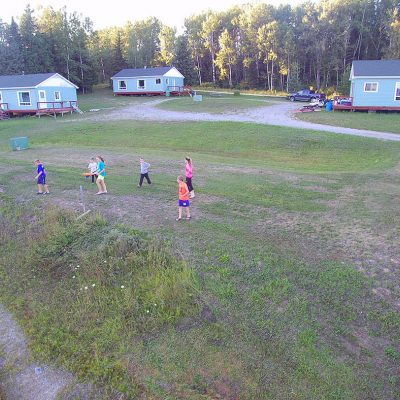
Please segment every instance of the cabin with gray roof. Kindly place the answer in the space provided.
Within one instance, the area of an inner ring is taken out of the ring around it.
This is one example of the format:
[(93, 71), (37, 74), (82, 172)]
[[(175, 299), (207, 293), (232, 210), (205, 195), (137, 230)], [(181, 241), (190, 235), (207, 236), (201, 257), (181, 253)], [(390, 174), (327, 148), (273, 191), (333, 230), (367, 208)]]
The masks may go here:
[(357, 61), (353, 61), (350, 76), (351, 86), (349, 98), (335, 98), (334, 107), (335, 110), (346, 109), (353, 111), (361, 110), (372, 111), (400, 111), (400, 60), (361, 60)]
[(32, 114), (36, 115), (49, 114), (53, 115), (62, 114), (79, 110), (77, 107), (77, 86), (59, 74), (54, 72), (49, 73), (18, 75), (12, 75), (0, 76), (0, 112), (4, 114), (15, 115)]
[(174, 95), (187, 94), (189, 88), (184, 86), (184, 76), (174, 67), (157, 67), (153, 68), (123, 69), (112, 77), (114, 95)]

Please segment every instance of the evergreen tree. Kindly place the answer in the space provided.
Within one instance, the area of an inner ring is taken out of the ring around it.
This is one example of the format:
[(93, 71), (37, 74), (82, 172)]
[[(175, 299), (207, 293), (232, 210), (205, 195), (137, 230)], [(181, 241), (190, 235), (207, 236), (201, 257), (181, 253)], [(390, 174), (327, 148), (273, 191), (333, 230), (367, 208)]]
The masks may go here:
[(114, 74), (118, 72), (122, 69), (127, 68), (127, 64), (125, 59), (123, 55), (122, 44), (121, 32), (118, 31), (116, 39), (116, 41), (114, 49), (114, 54), (112, 68), (113, 69), (112, 74)]
[(192, 53), (189, 47), (188, 39), (186, 35), (182, 35), (177, 38), (176, 57), (175, 67), (185, 76), (185, 84), (190, 85), (198, 84), (198, 79), (195, 70), (195, 64), (192, 55)]
[(7, 45), (3, 60), (4, 64), (3, 66), (4, 70), (3, 73), (8, 74), (21, 74), (24, 69), (22, 50), (21, 38), (17, 24), (12, 17), (11, 23), (7, 30), (6, 41), (7, 39)]

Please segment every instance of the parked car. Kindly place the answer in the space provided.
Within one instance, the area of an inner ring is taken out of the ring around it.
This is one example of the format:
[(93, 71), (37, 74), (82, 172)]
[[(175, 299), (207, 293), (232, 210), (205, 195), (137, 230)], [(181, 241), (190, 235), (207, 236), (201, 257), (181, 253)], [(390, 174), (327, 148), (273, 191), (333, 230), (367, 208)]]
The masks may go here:
[(307, 89), (305, 89), (298, 91), (299, 92), (289, 94), (287, 97), (290, 101), (306, 101), (308, 102), (314, 100), (324, 100), (325, 98), (325, 94), (321, 93), (315, 93), (315, 91)]

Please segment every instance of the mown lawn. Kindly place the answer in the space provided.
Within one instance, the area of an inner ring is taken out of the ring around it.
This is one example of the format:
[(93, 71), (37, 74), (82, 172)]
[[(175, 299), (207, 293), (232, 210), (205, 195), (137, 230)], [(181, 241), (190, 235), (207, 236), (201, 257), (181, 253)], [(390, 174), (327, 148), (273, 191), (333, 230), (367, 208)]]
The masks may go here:
[(322, 112), (308, 113), (298, 113), (296, 118), (309, 122), (318, 123), (326, 125), (338, 126), (359, 129), (363, 129), (384, 132), (400, 133), (400, 113), (387, 113), (389, 114), (379, 113), (353, 112), (339, 111), (332, 112), (320, 111)]
[[(79, 116), (62, 120), (36, 119), (13, 120), (0, 124), (0, 166), (1, 212), (0, 257), (1, 301), (14, 311), (30, 336), (36, 357), (65, 366), (81, 377), (107, 386), (111, 399), (117, 390), (128, 398), (197, 399), (231, 398), (250, 399), (395, 399), (399, 392), (400, 316), (394, 305), (399, 297), (399, 278), (396, 266), (400, 205), (392, 199), (400, 195), (400, 144), (369, 139), (276, 127), (234, 123), (157, 123), (134, 121), (96, 123), (80, 120)], [(193, 221), (176, 224), (176, 175), (183, 172), (183, 158), (188, 154), (194, 159), (196, 197), (192, 203)], [(108, 196), (94, 196), (94, 188), (80, 176), (90, 156), (100, 153), (106, 157)], [(36, 198), (32, 160), (39, 157), (46, 163), (52, 196)], [(153, 187), (136, 188), (139, 156), (144, 156), (152, 165)], [(8, 138), (28, 133), (32, 147), (29, 151), (14, 153), (8, 149)], [(78, 223), (75, 218), (82, 210), (79, 186), (83, 187), (85, 204), (94, 211), (88, 219)]]
[(164, 110), (187, 112), (209, 113), (214, 114), (233, 113), (252, 108), (263, 107), (274, 104), (263, 98), (238, 96), (238, 97), (230, 95), (214, 95), (218, 97), (215, 97), (205, 94), (204, 94), (201, 102), (196, 102), (190, 97), (173, 98), (158, 105), (157, 107)]

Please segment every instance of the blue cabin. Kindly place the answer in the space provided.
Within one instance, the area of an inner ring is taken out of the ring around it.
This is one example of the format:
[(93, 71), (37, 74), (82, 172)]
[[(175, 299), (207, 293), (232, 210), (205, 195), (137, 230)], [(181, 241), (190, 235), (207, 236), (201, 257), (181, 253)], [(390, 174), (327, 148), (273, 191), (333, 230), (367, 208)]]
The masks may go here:
[(184, 86), (184, 76), (174, 67), (156, 67), (154, 68), (123, 69), (112, 77), (114, 95), (174, 95), (185, 94), (190, 90)]
[(0, 112), (12, 115), (35, 114), (40, 116), (42, 114), (50, 114), (55, 115), (61, 113), (71, 112), (78, 110), (77, 105), (77, 86), (69, 81), (58, 73), (43, 73), (39, 74), (13, 75), (0, 76)]
[(375, 111), (400, 111), (400, 60), (363, 60), (359, 61), (353, 61), (350, 77), (351, 85), (350, 94), (350, 98), (335, 98), (334, 109), (349, 109), (354, 111), (358, 110)]

